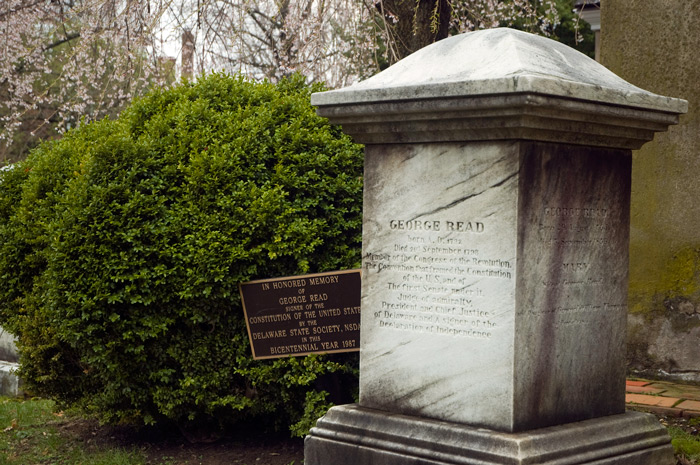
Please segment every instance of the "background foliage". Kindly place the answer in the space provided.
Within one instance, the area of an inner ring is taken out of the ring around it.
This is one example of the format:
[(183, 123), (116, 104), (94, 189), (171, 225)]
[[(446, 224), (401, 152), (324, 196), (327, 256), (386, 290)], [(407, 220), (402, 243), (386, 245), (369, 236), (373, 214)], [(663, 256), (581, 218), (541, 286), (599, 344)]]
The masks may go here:
[(360, 260), (362, 151), (336, 128), (317, 116), (307, 100), (311, 90), (296, 76), (276, 84), (256, 84), (217, 73), (168, 90), (157, 90), (129, 106), (116, 121), (107, 119), (71, 130), (60, 140), (41, 144), (28, 158), (0, 175), (0, 324), (19, 337), (23, 377), (30, 390), (99, 413), (106, 421), (148, 423), (167, 420), (198, 430), (207, 425), (268, 417), (302, 435), (309, 420), (330, 402), (324, 386), (330, 374), (351, 379), (337, 391), (347, 398), (355, 387), (356, 356), (290, 358), (271, 361), (252, 361), (236, 284), (253, 279), (358, 267)]
[(115, 116), (135, 97), (143, 95), (151, 85), (168, 85), (174, 82), (179, 68), (185, 76), (187, 68), (198, 74), (220, 70), (275, 82), (294, 73), (301, 73), (311, 82), (326, 82), (332, 87), (341, 87), (370, 76), (416, 50), (446, 36), (479, 29), (506, 26), (546, 35), (578, 48), (593, 48), (593, 35), (572, 11), (572, 0), (236, 0), (3, 0), (0, 4), (0, 30), (4, 39), (0, 44), (0, 165), (21, 159), (42, 139), (58, 137), (86, 117), (89, 121)]

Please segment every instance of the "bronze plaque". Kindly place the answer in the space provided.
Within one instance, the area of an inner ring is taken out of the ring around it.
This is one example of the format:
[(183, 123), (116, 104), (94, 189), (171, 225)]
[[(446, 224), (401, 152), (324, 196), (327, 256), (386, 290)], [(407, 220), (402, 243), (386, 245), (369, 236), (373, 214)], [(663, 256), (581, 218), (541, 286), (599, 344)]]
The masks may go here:
[(361, 276), (360, 270), (341, 271), (253, 281), (239, 285), (253, 357), (259, 359), (306, 355), (313, 353), (330, 353), (359, 351)]

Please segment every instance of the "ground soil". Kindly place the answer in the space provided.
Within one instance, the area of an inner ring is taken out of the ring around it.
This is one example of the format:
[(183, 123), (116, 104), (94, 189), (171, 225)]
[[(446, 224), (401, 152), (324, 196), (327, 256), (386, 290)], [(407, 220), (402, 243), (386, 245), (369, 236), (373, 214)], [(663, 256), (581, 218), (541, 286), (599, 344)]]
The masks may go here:
[[(301, 465), (303, 461), (303, 440), (290, 438), (287, 434), (262, 434), (251, 431), (231, 432), (228, 436), (209, 442), (193, 442), (185, 438), (179, 431), (145, 430), (137, 431), (124, 427), (100, 426), (95, 420), (74, 419), (70, 421), (62, 423), (60, 427), (62, 434), (84, 443), (87, 448), (115, 447), (138, 448), (148, 456), (148, 465), (227, 465), (231, 464), (252, 465)], [(666, 426), (679, 426), (695, 436), (699, 434), (697, 422), (690, 422), (686, 419), (669, 416), (658, 416), (660, 422)], [(685, 461), (679, 456), (677, 465), (691, 465), (690, 461)]]
[(228, 465), (232, 464), (251, 465), (301, 465), (303, 461), (303, 440), (290, 438), (288, 434), (262, 434), (251, 431), (236, 431), (215, 440), (193, 442), (187, 439), (177, 430), (143, 430), (138, 431), (125, 427), (101, 426), (96, 420), (73, 419), (60, 425), (60, 429), (62, 434), (85, 444), (86, 448), (121, 447), (128, 449), (135, 448), (142, 450), (148, 458), (147, 465)]

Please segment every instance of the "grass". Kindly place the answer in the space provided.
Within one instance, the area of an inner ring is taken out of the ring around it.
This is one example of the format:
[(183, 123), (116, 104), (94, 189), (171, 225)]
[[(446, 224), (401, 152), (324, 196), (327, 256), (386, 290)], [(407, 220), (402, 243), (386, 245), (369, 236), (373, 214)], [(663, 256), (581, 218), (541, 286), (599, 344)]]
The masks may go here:
[(674, 452), (679, 459), (680, 463), (691, 465), (700, 465), (700, 436), (691, 434), (684, 429), (676, 426), (669, 426), (668, 431), (672, 441)]
[[(146, 455), (138, 449), (126, 449), (114, 447), (94, 447), (77, 438), (71, 438), (70, 435), (61, 434), (60, 428), (71, 421), (65, 414), (55, 412), (53, 402), (47, 400), (37, 399), (28, 400), (0, 398), (0, 465), (32, 465), (36, 464), (77, 465), (146, 465)], [(167, 465), (167, 461), (161, 464)]]
[(284, 438), (253, 431), (234, 431), (230, 438), (223, 438), (215, 443), (190, 443), (174, 428), (139, 430), (117, 426), (100, 426), (96, 420), (69, 413), (57, 412), (53, 401), (35, 398), (26, 400), (0, 397), (0, 465), (231, 465), (301, 465), (304, 461), (298, 456), (304, 452), (299, 439)]

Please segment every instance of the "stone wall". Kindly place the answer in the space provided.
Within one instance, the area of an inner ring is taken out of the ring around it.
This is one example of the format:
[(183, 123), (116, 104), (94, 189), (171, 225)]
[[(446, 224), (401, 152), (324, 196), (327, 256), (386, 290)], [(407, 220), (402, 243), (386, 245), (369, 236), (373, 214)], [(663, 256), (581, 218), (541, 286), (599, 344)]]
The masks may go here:
[(631, 212), (630, 274), (628, 340), (628, 360), (632, 369), (643, 374), (700, 382), (700, 26), (700, 2), (684, 0), (667, 0), (663, 2), (651, 2), (647, 0), (607, 0), (602, 3), (601, 62), (624, 79), (651, 92), (686, 99), (689, 103), (689, 113), (681, 117), (681, 124), (660, 135), (634, 154)]

